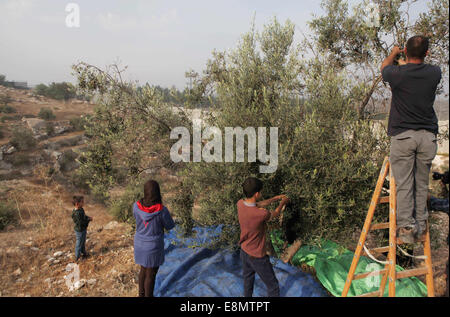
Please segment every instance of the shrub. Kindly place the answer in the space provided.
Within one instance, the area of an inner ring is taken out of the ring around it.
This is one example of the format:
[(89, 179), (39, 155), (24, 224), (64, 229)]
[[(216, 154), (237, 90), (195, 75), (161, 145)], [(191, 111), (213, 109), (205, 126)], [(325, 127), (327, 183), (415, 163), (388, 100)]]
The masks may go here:
[(48, 136), (50, 136), (54, 134), (54, 127), (53, 123), (50, 122), (46, 122), (45, 126), (45, 130)]
[(36, 141), (32, 133), (29, 129), (19, 126), (21, 127), (15, 127), (12, 132), (12, 137), (10, 141), (13, 146), (20, 150), (28, 150), (34, 148), (36, 144)]
[(83, 173), (78, 169), (71, 172), (69, 176), (70, 184), (77, 189), (85, 191), (87, 194), (90, 190), (89, 181), (89, 175), (87, 175)]
[(61, 171), (68, 171), (74, 168), (71, 168), (75, 162), (75, 161), (78, 156), (78, 154), (71, 150), (66, 150), (68, 151), (64, 151), (64, 152), (59, 160), (60, 167)]
[[(6, 107), (9, 105), (7, 104), (13, 101), (13, 99), (7, 94), (4, 94), (0, 95), (0, 105), (4, 107)], [(2, 112), (1, 110), (0, 112)]]
[(15, 207), (13, 203), (9, 201), (5, 202), (7, 203), (2, 202), (0, 205), (0, 230), (1, 230), (5, 229), (8, 225), (12, 224), (16, 224), (18, 221), (18, 219)]
[(30, 163), (30, 157), (26, 154), (22, 153), (18, 153), (14, 155), (12, 163), (15, 167), (26, 165)]
[(70, 124), (72, 127), (74, 131), (80, 131), (85, 130), (85, 126), (87, 122), (87, 121), (86, 117), (82, 116), (78, 117), (77, 117), (70, 119)]
[(2, 121), (0, 122), (12, 121), (16, 121), (21, 120), (22, 116), (20, 115), (11, 115), (7, 116), (3, 116), (0, 120)]
[(41, 108), (38, 114), (38, 117), (45, 120), (51, 120), (56, 118), (56, 117), (51, 109), (47, 108)]
[(11, 114), (11, 113), (15, 113), (17, 112), (15, 108), (11, 106), (7, 105), (4, 105), (0, 106), (0, 113)]
[(48, 86), (44, 84), (40, 84), (36, 86), (34, 90), (37, 95), (41, 95), (50, 98), (58, 100), (68, 100), (76, 97), (76, 88), (72, 84), (65, 82), (57, 83), (53, 82)]
[(133, 203), (142, 197), (143, 185), (139, 182), (131, 182), (126, 188), (123, 194), (116, 198), (112, 198), (109, 204), (108, 212), (118, 220), (123, 222), (134, 223), (133, 211), (132, 209)]
[(104, 204), (108, 201), (110, 195), (109, 194), (109, 186), (106, 185), (108, 184), (100, 183), (93, 183), (91, 179), (87, 179), (89, 180), (87, 181), (89, 185), (90, 193), (94, 201), (99, 203)]
[(175, 190), (176, 194), (175, 197), (170, 200), (172, 208), (174, 213), (180, 220), (180, 226), (184, 235), (189, 236), (192, 232), (194, 225), (194, 221), (192, 215), (192, 210), (194, 203), (193, 196), (191, 190), (187, 186), (183, 186), (181, 183)]

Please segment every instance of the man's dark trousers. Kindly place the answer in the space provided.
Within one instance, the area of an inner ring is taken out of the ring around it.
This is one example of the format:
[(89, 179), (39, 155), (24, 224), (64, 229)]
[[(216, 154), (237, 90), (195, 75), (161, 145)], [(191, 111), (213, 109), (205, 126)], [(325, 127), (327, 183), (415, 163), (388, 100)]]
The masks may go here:
[(243, 267), (244, 287), (244, 297), (252, 297), (253, 293), (254, 284), (255, 278), (255, 273), (257, 273), (266, 286), (267, 290), (268, 297), (279, 297), (280, 293), (278, 281), (276, 277), (271, 263), (267, 255), (261, 258), (252, 257), (245, 252), (241, 248), (240, 252), (240, 256), (242, 263)]

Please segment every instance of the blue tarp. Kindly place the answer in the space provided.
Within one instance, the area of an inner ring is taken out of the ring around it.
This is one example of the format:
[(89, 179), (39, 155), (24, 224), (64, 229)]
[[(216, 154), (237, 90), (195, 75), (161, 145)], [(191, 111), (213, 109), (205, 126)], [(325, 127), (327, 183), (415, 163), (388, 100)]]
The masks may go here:
[[(239, 256), (239, 251), (219, 250), (212, 250), (201, 247), (187, 247), (208, 241), (220, 231), (220, 227), (210, 228), (196, 227), (194, 237), (189, 239), (181, 239), (177, 227), (165, 235), (165, 262), (160, 268), (157, 275), (154, 294), (160, 297), (203, 297), (207, 296), (218, 297), (243, 297), (243, 286), (242, 267)], [(280, 295), (284, 297), (321, 297), (328, 296), (324, 289), (310, 274), (304, 273), (300, 269), (284, 263), (278, 259), (270, 258), (280, 286)], [(265, 285), (257, 275), (256, 277), (253, 297), (263, 297), (267, 296)]]

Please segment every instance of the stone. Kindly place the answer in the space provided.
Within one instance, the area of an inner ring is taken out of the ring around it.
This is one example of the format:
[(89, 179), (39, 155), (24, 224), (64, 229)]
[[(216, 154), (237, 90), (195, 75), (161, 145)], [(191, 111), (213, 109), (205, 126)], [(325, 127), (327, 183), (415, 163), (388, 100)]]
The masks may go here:
[(68, 289), (71, 291), (78, 290), (82, 288), (84, 285), (85, 287), (86, 281), (84, 279), (80, 279), (82, 280), (79, 280), (72, 284), (70, 288)]
[(55, 158), (57, 160), (60, 158), (63, 153), (58, 151), (52, 151), (51, 153), (51, 157)]
[(38, 118), (22, 118), (22, 122), (23, 120), (27, 125), (30, 130), (36, 135), (38, 135), (42, 134), (43, 131), (45, 131), (46, 125), (46, 121), (42, 119)]
[(105, 230), (110, 230), (120, 227), (120, 224), (116, 221), (112, 221), (110, 222), (106, 225), (104, 227)]
[(29, 248), (33, 251), (39, 251), (39, 248), (35, 247), (34, 247)]
[(57, 121), (54, 127), (54, 134), (57, 135), (58, 135), (71, 131), (72, 127), (69, 121), (59, 121), (58, 123)]
[(48, 262), (51, 262), (55, 261), (55, 258), (51, 257), (48, 259)]
[(97, 280), (95, 279), (91, 279), (87, 280), (87, 282), (88, 286), (92, 286), (96, 284)]
[(53, 256), (53, 257), (57, 258), (55, 257), (59, 257), (63, 255), (65, 253), (62, 251), (58, 251), (54, 253)]
[(20, 267), (16, 269), (13, 273), (13, 275), (18, 276), (20, 276), (22, 273), (21, 269), (20, 268)]
[(5, 149), (4, 153), (7, 154), (11, 154), (15, 152), (16, 150), (17, 149), (13, 146), (11, 145)]

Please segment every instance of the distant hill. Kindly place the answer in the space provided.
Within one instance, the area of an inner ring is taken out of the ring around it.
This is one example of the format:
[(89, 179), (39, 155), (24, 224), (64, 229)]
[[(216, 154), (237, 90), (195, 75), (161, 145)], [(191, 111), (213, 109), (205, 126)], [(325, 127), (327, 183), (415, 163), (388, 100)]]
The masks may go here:
[[(434, 108), (439, 121), (449, 120), (449, 99), (437, 99), (434, 104)], [(390, 99), (387, 99), (383, 101), (376, 102), (375, 106), (370, 107), (368, 110), (373, 114), (374, 114), (374, 118), (381, 119), (381, 120), (385, 118), (385, 115), (382, 114), (388, 114), (390, 107)]]

